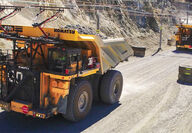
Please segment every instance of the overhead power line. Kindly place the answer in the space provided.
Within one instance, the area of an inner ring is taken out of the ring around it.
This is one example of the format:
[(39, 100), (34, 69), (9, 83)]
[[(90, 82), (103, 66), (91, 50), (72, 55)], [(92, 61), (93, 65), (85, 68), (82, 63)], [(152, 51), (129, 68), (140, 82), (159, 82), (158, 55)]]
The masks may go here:
[[(171, 13), (172, 14), (166, 14), (154, 13), (143, 11), (131, 9), (130, 10), (131, 6), (124, 5), (110, 4), (105, 4), (99, 3), (91, 4), (90, 2), (86, 2), (86, 4), (78, 4), (78, 2), (80, 2), (81, 1), (77, 1), (77, 4), (78, 5), (72, 4), (63, 4), (63, 6), (62, 7), (58, 7), (59, 10), (59, 8), (62, 9), (60, 8), (71, 9), (76, 9), (76, 7), (79, 7), (81, 10), (82, 8), (87, 12), (95, 12), (95, 10), (101, 10), (99, 11), (105, 10), (103, 11), (108, 10), (119, 10), (124, 12), (128, 12), (130, 15), (141, 16), (153, 16), (154, 14), (161, 17), (167, 17), (176, 16)], [(40, 3), (45, 5), (56, 5), (55, 3), (43, 2), (26, 1), (14, 0), (5, 0), (11, 2), (15, 2), (25, 4), (35, 4), (32, 6), (28, 6), (25, 8), (34, 8), (39, 6), (33, 6), (35, 5), (39, 5)], [(54, 7), (50, 6), (46, 6), (46, 7), (51, 9), (52, 8)], [(87, 9), (84, 8), (91, 8), (91, 10)], [(192, 11), (187, 11), (190, 12), (192, 13)], [(173, 9), (172, 12), (174, 12)]]

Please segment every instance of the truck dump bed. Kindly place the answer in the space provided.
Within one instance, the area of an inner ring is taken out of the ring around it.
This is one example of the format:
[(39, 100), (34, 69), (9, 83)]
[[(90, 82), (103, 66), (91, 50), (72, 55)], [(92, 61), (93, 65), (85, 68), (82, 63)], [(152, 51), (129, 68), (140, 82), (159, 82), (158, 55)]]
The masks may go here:
[(105, 71), (111, 68), (113, 68), (121, 62), (128, 59), (128, 57), (132, 56), (133, 55), (133, 51), (131, 47), (125, 39), (121, 38), (117, 38), (115, 39), (111, 39), (103, 40), (103, 44), (101, 45), (102, 53), (103, 53), (102, 56), (103, 71)]

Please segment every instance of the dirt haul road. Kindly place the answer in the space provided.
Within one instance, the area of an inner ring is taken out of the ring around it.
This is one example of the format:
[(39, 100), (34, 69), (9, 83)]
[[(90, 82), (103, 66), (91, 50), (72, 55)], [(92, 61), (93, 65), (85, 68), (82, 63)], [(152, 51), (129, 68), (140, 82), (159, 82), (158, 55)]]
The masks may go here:
[(4, 112), (0, 113), (0, 132), (10, 132), (8, 131), (21, 132), (74, 132), (109, 133), (113, 132), (132, 133), (148, 133), (152, 132), (157, 133), (191, 133), (192, 131), (192, 86), (188, 85), (182, 85), (177, 83), (178, 71), (179, 64), (187, 64), (192, 62), (192, 53), (186, 53), (170, 51), (164, 51), (152, 57), (147, 57), (138, 59), (132, 59), (128, 62), (120, 64), (117, 68), (119, 70), (123, 73), (124, 81), (124, 88), (121, 99), (119, 104), (109, 106), (99, 103), (94, 103), (93, 108), (91, 112), (86, 119), (76, 123), (71, 123), (64, 120), (60, 116), (51, 118), (46, 120), (41, 120), (28, 117), (15, 113), (8, 113)]

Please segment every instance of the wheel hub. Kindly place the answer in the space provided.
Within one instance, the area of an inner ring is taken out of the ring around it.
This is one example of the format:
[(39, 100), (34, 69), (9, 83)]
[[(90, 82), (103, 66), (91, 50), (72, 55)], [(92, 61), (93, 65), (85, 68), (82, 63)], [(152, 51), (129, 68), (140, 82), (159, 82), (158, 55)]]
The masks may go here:
[(85, 91), (83, 91), (79, 98), (78, 103), (78, 108), (80, 112), (86, 111), (84, 110), (86, 109), (88, 102), (88, 93)]
[(118, 84), (117, 82), (116, 82), (113, 88), (114, 95), (118, 95), (117, 94), (119, 90), (117, 83)]

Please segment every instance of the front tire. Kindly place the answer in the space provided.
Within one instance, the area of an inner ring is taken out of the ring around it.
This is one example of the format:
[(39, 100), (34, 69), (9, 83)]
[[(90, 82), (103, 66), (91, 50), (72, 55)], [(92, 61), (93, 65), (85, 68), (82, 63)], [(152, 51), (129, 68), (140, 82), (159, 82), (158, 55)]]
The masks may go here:
[(122, 74), (118, 71), (114, 70), (110, 70), (105, 74), (103, 75), (101, 83), (101, 88), (100, 93), (101, 99), (104, 103), (109, 104), (113, 104), (118, 102), (120, 98), (122, 91), (123, 83), (123, 79)]
[(93, 97), (91, 85), (88, 81), (83, 80), (79, 80), (75, 83), (76, 84), (71, 86), (68, 98), (67, 107), (67, 112), (65, 116), (64, 114), (64, 118), (66, 118), (68, 120), (76, 122), (77, 121), (81, 120), (86, 117), (91, 109)]

